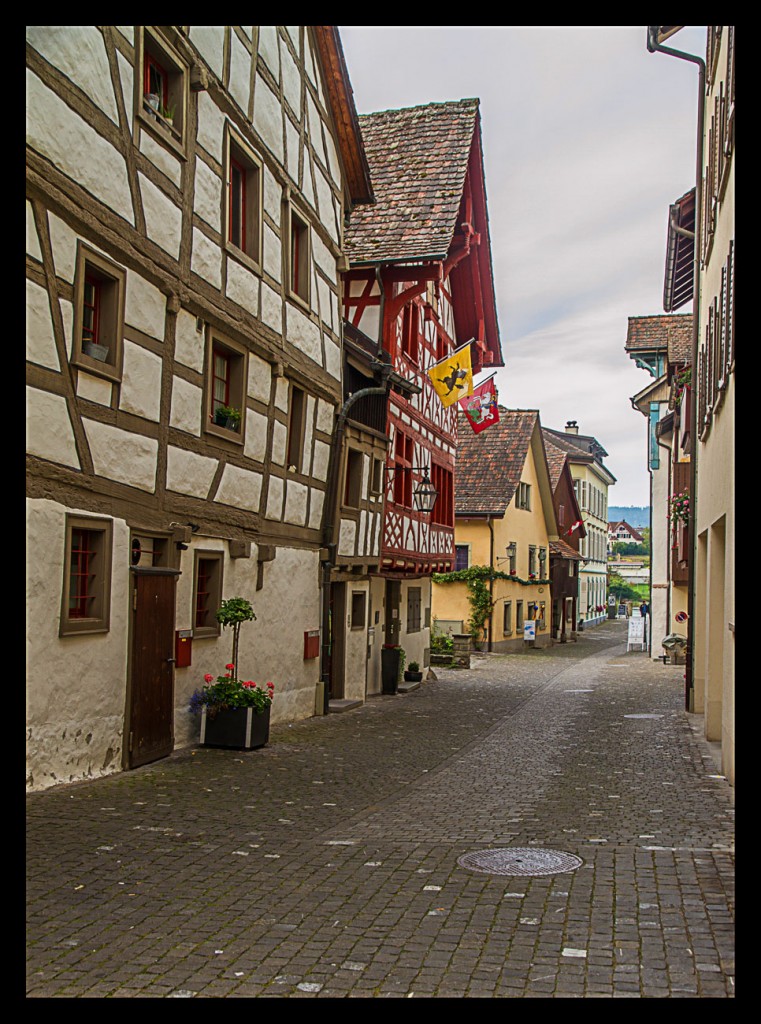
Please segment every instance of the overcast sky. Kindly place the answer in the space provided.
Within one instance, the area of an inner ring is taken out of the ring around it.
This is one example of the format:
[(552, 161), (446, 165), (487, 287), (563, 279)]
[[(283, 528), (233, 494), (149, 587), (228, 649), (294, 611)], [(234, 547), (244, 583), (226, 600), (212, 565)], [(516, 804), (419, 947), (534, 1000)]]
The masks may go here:
[[(497, 374), (500, 403), (512, 408), (539, 409), (542, 425), (561, 431), (568, 420), (577, 420), (580, 433), (594, 435), (608, 453), (605, 464), (618, 481), (609, 491), (609, 505), (649, 505), (645, 418), (633, 409), (629, 399), (652, 380), (624, 351), (629, 316), (661, 315), (668, 206), (695, 185), (697, 65), (646, 49), (646, 27), (339, 27), (357, 110), (360, 114), (470, 97), (480, 98), (488, 209), (500, 331), (505, 365)], [(684, 28), (665, 45), (705, 57), (705, 28)]]

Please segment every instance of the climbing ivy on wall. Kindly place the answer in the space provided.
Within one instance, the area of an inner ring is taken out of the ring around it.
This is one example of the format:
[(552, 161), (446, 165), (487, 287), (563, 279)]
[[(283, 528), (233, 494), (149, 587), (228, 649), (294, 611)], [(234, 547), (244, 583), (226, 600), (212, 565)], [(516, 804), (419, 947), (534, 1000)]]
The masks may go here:
[(502, 579), (519, 583), (525, 586), (541, 584), (550, 585), (550, 579), (537, 577), (526, 580), (509, 573), (503, 572), (484, 565), (473, 565), (466, 569), (453, 571), (448, 573), (434, 573), (432, 577), (434, 583), (442, 584), (463, 582), (467, 585), (471, 614), (468, 624), (469, 631), (477, 640), (481, 638), (485, 623), (490, 614), (495, 602), (492, 602), (487, 582), (497, 579)]

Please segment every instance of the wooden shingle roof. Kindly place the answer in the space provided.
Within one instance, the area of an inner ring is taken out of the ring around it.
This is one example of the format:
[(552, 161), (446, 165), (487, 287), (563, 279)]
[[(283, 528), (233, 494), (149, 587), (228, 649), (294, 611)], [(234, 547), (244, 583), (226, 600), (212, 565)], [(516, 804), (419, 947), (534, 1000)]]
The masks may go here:
[(376, 204), (357, 208), (353, 213), (345, 235), (345, 248), (352, 265), (445, 259), (455, 232), (469, 158), (479, 123), (479, 101), (475, 98), (359, 115), (359, 123), (372, 176)]
[(670, 350), (671, 346), (687, 346), (687, 352), (691, 351), (692, 325), (692, 314), (666, 314), (628, 318), (628, 327), (625, 351), (629, 352), (661, 350)]
[(470, 427), (464, 414), (458, 410), (458, 438), (455, 468), (455, 515), (504, 515), (516, 491), (528, 454), (533, 432), (537, 424), (539, 415), (537, 410), (507, 410), (500, 406), (498, 423), (476, 435)]

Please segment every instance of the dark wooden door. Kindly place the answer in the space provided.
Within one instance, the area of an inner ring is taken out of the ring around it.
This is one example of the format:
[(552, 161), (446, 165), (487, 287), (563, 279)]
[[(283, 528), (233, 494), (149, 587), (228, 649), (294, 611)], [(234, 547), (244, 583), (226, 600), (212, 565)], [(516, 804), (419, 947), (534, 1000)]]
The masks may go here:
[(165, 757), (173, 751), (175, 593), (179, 570), (152, 568), (132, 568), (131, 573), (132, 617), (132, 651), (127, 723), (127, 745), (126, 767), (133, 768)]
[(384, 642), (388, 645), (398, 645), (400, 641), (400, 610), (401, 582), (397, 580), (387, 580), (385, 594), (385, 635)]
[(329, 695), (331, 699), (343, 699), (345, 682), (344, 675), (345, 650), (346, 610), (346, 583), (333, 583), (330, 590), (331, 655), (329, 670)]

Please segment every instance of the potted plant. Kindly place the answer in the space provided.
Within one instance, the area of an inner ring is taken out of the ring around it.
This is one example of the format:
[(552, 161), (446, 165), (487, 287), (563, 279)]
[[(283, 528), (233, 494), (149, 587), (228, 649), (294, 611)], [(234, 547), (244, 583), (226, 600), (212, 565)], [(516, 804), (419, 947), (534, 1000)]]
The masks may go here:
[(190, 698), (189, 713), (201, 715), (200, 743), (205, 745), (249, 749), (265, 745), (269, 737), (270, 710), (274, 693), (274, 684), (268, 681), (265, 689), (251, 680), (241, 681), (236, 674), (239, 634), (242, 623), (256, 619), (251, 604), (243, 598), (236, 597), (224, 601), (215, 615), (224, 628), (231, 627), (233, 634), (233, 660), (226, 665), (226, 673), (215, 678), (210, 673), (204, 676), (204, 686), (196, 690)]
[(382, 685), (382, 693), (386, 695), (395, 695), (398, 691), (398, 682), (405, 658), (405, 653), (399, 645), (389, 644), (384, 644), (381, 653)]
[(227, 429), (238, 431), (240, 426), (241, 416), (241, 410), (235, 407), (221, 405), (216, 408), (214, 415), (214, 423)]
[(173, 121), (176, 104), (171, 104), (167, 106), (161, 105), (159, 107), (159, 112), (164, 120), (171, 126), (173, 125)]
[(418, 663), (415, 661), (410, 661), (408, 669), (404, 671), (404, 680), (408, 682), (421, 681), (423, 677), (423, 674)]

